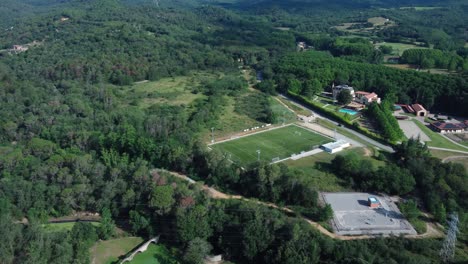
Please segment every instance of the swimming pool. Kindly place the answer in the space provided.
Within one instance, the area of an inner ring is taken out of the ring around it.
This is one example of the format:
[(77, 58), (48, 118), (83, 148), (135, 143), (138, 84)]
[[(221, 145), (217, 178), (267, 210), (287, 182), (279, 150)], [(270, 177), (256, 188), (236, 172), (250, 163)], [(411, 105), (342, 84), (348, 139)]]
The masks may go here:
[(339, 110), (339, 112), (344, 113), (346, 113), (351, 115), (355, 115), (359, 112), (356, 111), (344, 108), (343, 108)]

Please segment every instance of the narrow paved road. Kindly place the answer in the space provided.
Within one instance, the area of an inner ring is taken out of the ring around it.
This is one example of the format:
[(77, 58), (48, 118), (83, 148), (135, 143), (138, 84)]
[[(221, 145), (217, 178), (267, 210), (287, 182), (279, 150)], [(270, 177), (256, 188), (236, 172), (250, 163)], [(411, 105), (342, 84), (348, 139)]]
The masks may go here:
[[(378, 148), (386, 151), (392, 153), (394, 152), (393, 148), (389, 146), (385, 145), (362, 134), (351, 129), (344, 127), (341, 128), (347, 131), (347, 132), (351, 133), (370, 144)], [(339, 123), (335, 121), (325, 117), (319, 114), (313, 110), (308, 107), (297, 102), (284, 95), (278, 95), (295, 105), (302, 108), (312, 112), (315, 116), (319, 116), (318, 117), (328, 121), (338, 126), (340, 124)]]
[(440, 150), (451, 152), (466, 154), (468, 155), (468, 151), (463, 151), (451, 149), (443, 148), (436, 147), (432, 147), (428, 146), (429, 149)]
[[(248, 201), (254, 201), (259, 204), (278, 209), (288, 213), (294, 213), (294, 211), (290, 209), (285, 207), (281, 207), (275, 204), (254, 200), (249, 199), (239, 195), (231, 195), (223, 193), (213, 188), (206, 185), (202, 185), (202, 189), (207, 192), (210, 197), (216, 199), (236, 199)], [(322, 226), (320, 224), (302, 216), (301, 218), (307, 222), (316, 229), (323, 234), (334, 239), (343, 240), (350, 240), (371, 239), (379, 236), (370, 236), (366, 235), (354, 236), (348, 236), (338, 235), (329, 231)], [(427, 231), (423, 234), (413, 235), (407, 235), (404, 237), (415, 239), (424, 238), (428, 238), (441, 237), (444, 235), (436, 229), (432, 223), (426, 223), (427, 227)], [(192, 184), (196, 183), (194, 180), (185, 175), (176, 172), (166, 171), (170, 173), (174, 176), (181, 179), (185, 180)]]

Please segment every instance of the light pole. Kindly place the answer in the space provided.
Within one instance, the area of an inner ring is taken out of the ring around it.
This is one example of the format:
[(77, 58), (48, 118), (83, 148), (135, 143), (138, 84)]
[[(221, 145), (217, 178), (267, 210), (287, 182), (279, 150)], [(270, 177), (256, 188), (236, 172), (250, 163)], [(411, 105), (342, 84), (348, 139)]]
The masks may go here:
[(211, 127), (211, 143), (214, 143), (214, 127)]
[(258, 155), (258, 161), (260, 161), (260, 158), (261, 150), (258, 150), (256, 151)]

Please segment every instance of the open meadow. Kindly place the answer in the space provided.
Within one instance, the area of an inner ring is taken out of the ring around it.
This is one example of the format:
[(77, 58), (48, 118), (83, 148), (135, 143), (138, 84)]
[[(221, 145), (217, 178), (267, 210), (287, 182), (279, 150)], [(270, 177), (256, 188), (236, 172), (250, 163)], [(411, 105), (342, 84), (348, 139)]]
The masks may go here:
[(315, 146), (319, 146), (332, 140), (309, 130), (293, 125), (287, 126), (267, 131), (212, 145), (211, 148), (216, 149), (228, 154), (233, 161), (243, 164), (251, 163), (257, 160), (258, 156), (257, 150), (260, 150), (260, 160), (271, 162), (275, 158), (283, 159), (289, 157), (293, 154), (298, 154), (302, 151), (306, 151), (310, 150)]

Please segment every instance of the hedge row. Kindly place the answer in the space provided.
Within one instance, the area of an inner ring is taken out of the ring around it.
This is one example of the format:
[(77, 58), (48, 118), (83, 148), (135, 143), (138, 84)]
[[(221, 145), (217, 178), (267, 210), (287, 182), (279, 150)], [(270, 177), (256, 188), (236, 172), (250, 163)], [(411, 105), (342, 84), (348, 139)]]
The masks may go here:
[(372, 132), (346, 119), (341, 115), (335, 111), (333, 111), (323, 108), (312, 101), (288, 90), (288, 96), (301, 103), (311, 108), (324, 116), (329, 118), (333, 120), (344, 124), (348, 128), (352, 129), (365, 135), (375, 140), (385, 144), (389, 144), (393, 146), (393, 143), (383, 138), (379, 135)]

